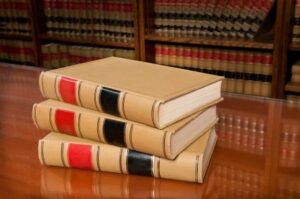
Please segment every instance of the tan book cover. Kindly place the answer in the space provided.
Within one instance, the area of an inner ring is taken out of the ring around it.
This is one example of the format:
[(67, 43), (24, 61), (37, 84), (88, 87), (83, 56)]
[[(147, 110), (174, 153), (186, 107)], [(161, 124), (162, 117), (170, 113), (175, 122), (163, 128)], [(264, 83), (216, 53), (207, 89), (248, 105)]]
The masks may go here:
[(53, 132), (49, 134), (44, 138), (39, 141), (38, 151), (40, 164), (52, 166), (67, 167), (90, 170), (127, 174), (149, 176), (168, 179), (187, 181), (191, 182), (202, 183), (217, 139), (217, 136), (214, 129), (208, 131), (185, 150), (174, 160), (168, 160), (151, 155), (134, 151), (126, 148), (122, 148), (110, 145), (102, 144), (75, 137)]
[(169, 159), (173, 159), (181, 152), (204, 133), (209, 129), (213, 127), (217, 121), (216, 107), (213, 106), (177, 122), (163, 129), (158, 129), (142, 124), (126, 120), (118, 117), (69, 104), (53, 100), (47, 100), (33, 106), (32, 117), (36, 126), (41, 129), (53, 131), (74, 136), (127, 148), (138, 151), (151, 154)]
[(40, 73), (41, 74), (39, 83), (41, 91), (44, 97), (62, 101), (98, 111), (107, 113), (158, 128), (163, 128), (181, 119), (199, 111), (208, 104), (221, 98), (221, 83), (222, 77), (208, 74), (179, 69), (138, 61), (113, 57), (103, 59), (89, 62)]

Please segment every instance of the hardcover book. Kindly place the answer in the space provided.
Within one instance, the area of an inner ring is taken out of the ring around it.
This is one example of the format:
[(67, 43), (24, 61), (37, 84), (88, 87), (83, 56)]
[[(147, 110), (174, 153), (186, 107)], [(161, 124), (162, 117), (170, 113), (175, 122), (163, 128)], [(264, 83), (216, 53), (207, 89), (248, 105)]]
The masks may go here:
[(53, 100), (47, 100), (33, 106), (32, 116), (36, 126), (41, 129), (53, 131), (80, 137), (104, 143), (115, 145), (151, 154), (169, 159), (174, 159), (177, 155), (206, 131), (215, 125), (217, 120), (216, 107), (214, 106), (211, 107), (177, 122), (161, 130), (145, 125), (109, 115), (104, 113), (97, 112), (73, 105)]
[(129, 149), (103, 144), (67, 135), (52, 132), (39, 141), (38, 151), (41, 164), (51, 166), (67, 167), (91, 170), (127, 174), (149, 176), (160, 178), (179, 180), (200, 183), (202, 183), (217, 139), (217, 136), (214, 129), (208, 131), (185, 150), (174, 160), (168, 160), (151, 155), (134, 151)]
[(144, 62), (112, 57), (89, 62), (58, 69), (42, 72), (39, 80), (40, 90), (44, 97), (62, 101), (124, 118), (133, 121), (141, 123), (161, 129), (181, 119), (199, 111), (214, 101), (221, 99), (221, 83), (222, 77), (213, 75), (178, 69)]

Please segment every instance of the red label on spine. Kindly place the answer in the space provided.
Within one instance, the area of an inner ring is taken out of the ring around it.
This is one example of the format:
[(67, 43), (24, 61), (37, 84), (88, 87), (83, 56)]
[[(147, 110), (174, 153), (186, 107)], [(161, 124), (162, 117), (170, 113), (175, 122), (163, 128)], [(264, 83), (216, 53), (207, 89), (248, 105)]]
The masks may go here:
[(76, 80), (69, 78), (65, 77), (61, 77), (60, 81), (59, 82), (59, 91), (63, 101), (69, 103), (77, 105), (76, 96)]
[(55, 122), (57, 127), (59, 131), (59, 132), (76, 136), (75, 123), (75, 113), (73, 112), (63, 110), (59, 109), (58, 108), (55, 112)]
[(93, 169), (92, 162), (92, 153), (91, 146), (87, 145), (77, 144), (69, 144), (68, 151), (68, 158), (70, 167), (82, 169), (87, 169), (91, 170)]

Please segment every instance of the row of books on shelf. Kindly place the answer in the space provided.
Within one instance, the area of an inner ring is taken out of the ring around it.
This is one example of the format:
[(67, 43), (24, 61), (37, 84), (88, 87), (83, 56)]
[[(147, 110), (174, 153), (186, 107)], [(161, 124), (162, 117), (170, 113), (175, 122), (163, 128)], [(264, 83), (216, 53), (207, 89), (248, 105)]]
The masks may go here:
[(299, 144), (300, 138), (300, 130), (298, 126), (297, 125), (287, 124), (283, 124), (281, 136), (280, 157), (279, 162), (281, 167), (295, 168), (299, 168), (300, 166), (300, 148)]
[(258, 116), (254, 117), (250, 117), (246, 115), (235, 113), (229, 110), (221, 108), (218, 108), (219, 121), (216, 126), (219, 138), (218, 145), (223, 147), (230, 148), (240, 151), (244, 151), (250, 153), (262, 155), (264, 151), (265, 143), (266, 126), (266, 122), (264, 118), (259, 118)]
[(273, 0), (250, 0), (245, 2), (234, 0), (213, 0), (209, 1), (195, 0), (191, 1), (169, 0), (155, 0), (154, 5), (154, 12), (155, 16), (154, 21), (155, 33), (159, 35), (177, 37), (185, 36), (189, 37), (208, 36), (226, 37), (253, 38), (259, 30), (265, 19), (272, 8), (275, 1)]
[(84, 38), (93, 38), (104, 41), (125, 42), (132, 42), (134, 38), (133, 6), (133, 5), (131, 0), (120, 1), (114, 0), (104, 0), (96, 1), (86, 0), (82, 1), (60, 0), (44, 0), (44, 11), (46, 23), (46, 29), (47, 35), (52, 36), (77, 37)]
[(289, 80), (293, 83), (297, 83), (300, 84), (300, 60), (297, 61), (297, 62), (292, 65), (291, 72), (291, 80)]
[(31, 31), (30, 21), (29, 18), (28, 5), (26, 0), (8, 0), (4, 1), (0, 1), (0, 33), (7, 34), (15, 34), (30, 35)]
[(74, 64), (86, 62), (102, 58), (113, 56), (126, 58), (131, 59), (135, 59), (135, 51), (130, 49), (114, 48), (91, 47), (85, 46), (69, 45), (54, 43), (50, 43), (48, 44), (42, 45), (42, 51), (43, 63), (44, 67), (49, 68), (55, 68), (62, 67)]
[(13, 63), (20, 64), (30, 65), (34, 65), (34, 58), (33, 43), (29, 41), (13, 40), (8, 40), (0, 39), (0, 61), (3, 62)]
[(293, 43), (297, 43), (300, 42), (300, 1), (298, 0), (293, 0), (294, 11), (291, 17), (292, 31), (291, 36), (291, 40)]
[(270, 96), (271, 94), (272, 69), (273, 57), (271, 52), (266, 52), (243, 50), (232, 50), (216, 48), (208, 48), (174, 45), (155, 44), (155, 63), (177, 67), (208, 73), (221, 75), (226, 77), (222, 86), (223, 91), (265, 96)]
[(229, 92), (244, 94), (251, 95), (255, 95), (259, 96), (270, 97), (271, 95), (271, 76), (265, 76), (249, 74), (225, 72), (224, 74), (225, 78), (223, 81), (222, 87), (222, 91)]

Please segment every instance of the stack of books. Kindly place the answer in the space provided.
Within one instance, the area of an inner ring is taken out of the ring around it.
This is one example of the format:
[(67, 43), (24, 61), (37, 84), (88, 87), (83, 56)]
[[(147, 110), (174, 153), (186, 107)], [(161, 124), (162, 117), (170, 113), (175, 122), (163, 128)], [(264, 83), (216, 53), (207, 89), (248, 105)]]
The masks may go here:
[(217, 139), (214, 127), (217, 121), (216, 105), (221, 99), (221, 87), (222, 77), (206, 74), (121, 58), (111, 57), (44, 72), (40, 74), (39, 84), (42, 95), (49, 99), (33, 106), (32, 114), (35, 124), (38, 128), (53, 131), (39, 141), (39, 159), (43, 165), (67, 167), (100, 171), (140, 175), (201, 183), (202, 182)]

